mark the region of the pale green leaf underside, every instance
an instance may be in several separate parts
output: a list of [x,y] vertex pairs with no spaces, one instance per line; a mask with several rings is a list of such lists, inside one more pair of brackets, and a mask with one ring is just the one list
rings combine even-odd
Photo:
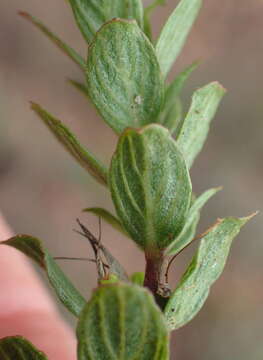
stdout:
[[194,160],[201,150],[208,134],[210,123],[214,116],[222,98],[225,93],[225,89],[217,82],[213,82],[195,91],[193,96],[191,105],[183,124],[177,139],[177,143],[185,158],[189,168],[193,165]]
[[234,238],[239,232],[241,228],[251,217],[245,218],[228,218],[218,221],[206,234],[202,239],[198,250],[176,289],[169,300],[165,309],[165,314],[169,328],[172,330],[178,329],[190,321],[199,311],[202,307],[209,293],[211,285],[216,281],[223,271],[232,242]]
[[49,254],[47,250],[43,248],[42,243],[37,239],[27,235],[18,235],[10,239],[0,243],[2,245],[7,245],[13,247],[22,252],[33,260],[44,269],[51,285],[55,291],[58,298],[71,313],[78,317],[81,311],[86,303],[86,301],[62,271],[53,259]]
[[131,19],[135,19],[140,27],[143,25],[143,9],[142,5],[141,0],[73,0],[69,0],[77,23],[84,37],[88,43],[90,43],[98,30],[100,29],[103,24],[115,18]]
[[179,235],[169,247],[167,254],[174,255],[179,252],[190,243],[193,239],[200,215],[200,211],[209,199],[218,192],[222,188],[213,188],[215,189],[210,189],[205,192],[196,199],[190,208],[187,218],[186,222],[182,231]]
[[179,128],[182,121],[183,115],[183,109],[181,100],[178,97],[174,99],[173,104],[172,104],[168,107],[165,106],[163,111],[160,115],[159,119],[159,123],[168,129],[172,135]]
[[168,360],[168,333],[163,315],[155,303],[151,295],[144,289],[135,285],[121,284],[109,285],[98,288],[93,294],[81,315],[77,329],[78,347],[78,360],[96,360],[100,359],[115,360],[132,360],[136,359],[145,360]]
[[136,20],[141,29],[143,29],[144,23],[144,10],[142,0],[128,0],[128,16],[125,17],[127,18]]
[[32,108],[40,118],[51,131],[68,152],[74,157],[83,168],[89,172],[91,176],[95,178],[98,182],[106,186],[107,186],[107,173],[108,171],[104,165],[88,150],[81,145],[73,133],[60,121],[54,117],[38,105],[39,104],[32,103]]
[[127,236],[129,236],[128,234],[123,227],[120,221],[106,209],[94,207],[95,208],[87,208],[82,211],[87,212],[89,212],[99,217],[109,224],[114,228],[123,234]]
[[166,91],[165,90],[165,94],[164,111],[167,107],[169,109],[173,104],[176,98],[180,95],[183,88],[186,82],[192,73],[197,67],[199,62],[195,62],[186,68],[176,76],[172,82],[168,85]]
[[181,0],[180,2],[167,21],[162,30],[156,45],[156,51],[159,61],[163,75],[166,76],[175,61],[180,53],[183,46],[195,20],[198,14],[202,4],[202,0]]
[[160,123],[164,126],[169,129],[172,134],[175,133],[175,137],[179,133],[182,122],[183,116],[183,110],[182,103],[179,97],[183,87],[185,83],[193,71],[194,71],[198,64],[197,61],[191,65],[178,74],[175,78],[167,87],[165,93],[164,105],[158,121]]
[[103,26],[96,36],[89,49],[89,54],[87,62],[87,83],[89,94],[91,99],[106,122],[111,127],[119,134],[127,127],[139,127],[157,121],[157,117],[163,104],[164,86],[158,62],[152,45],[135,22],[127,21],[118,19],[110,22]]
[[34,25],[43,33],[60,49],[79,66],[80,66],[82,70],[85,70],[85,65],[86,67],[85,61],[75,50],[65,43],[60,39],[45,26],[41,21],[36,18],[25,12],[20,12],[19,14]]
[[191,180],[183,157],[177,147],[176,142],[172,139],[168,130],[159,125],[152,124],[137,131],[133,129],[127,129],[120,138],[116,152],[112,159],[109,180],[112,196],[118,216],[126,230],[137,244],[144,249],[165,249],[180,232],[185,222],[191,198]]
[[47,360],[45,354],[35,348],[29,341],[24,338],[20,336],[11,336],[0,339],[0,359],[3,360]]
[[153,11],[160,5],[165,5],[166,0],[154,0],[150,5],[145,8],[144,13],[144,31],[150,40],[152,40],[152,30],[151,26],[150,17]]

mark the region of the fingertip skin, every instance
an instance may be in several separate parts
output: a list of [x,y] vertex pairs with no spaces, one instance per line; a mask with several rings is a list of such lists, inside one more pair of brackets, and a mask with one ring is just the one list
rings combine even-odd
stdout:
[[[25,337],[48,356],[49,360],[76,360],[76,344],[72,332],[60,317],[52,300],[33,268],[24,255],[15,249],[4,245],[0,247],[0,282],[1,286],[0,301],[0,338],[8,336],[20,335]],[[0,241],[5,240],[12,236],[12,232],[1,214],[0,215]]]

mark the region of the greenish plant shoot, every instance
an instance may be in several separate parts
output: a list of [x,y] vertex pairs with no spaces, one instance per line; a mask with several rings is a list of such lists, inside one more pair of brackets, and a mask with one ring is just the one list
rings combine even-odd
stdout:
[[[101,218],[122,233],[123,241],[133,241],[145,255],[145,272],[128,275],[123,267],[111,253],[83,224],[79,223],[82,232],[89,240],[94,252],[98,281],[98,286],[89,299],[85,298],[66,276],[39,239],[27,235],[18,235],[1,243],[20,250],[34,260],[44,271],[59,300],[78,320],[76,335],[78,343],[76,352],[79,360],[169,360],[169,333],[187,324],[201,309],[213,284],[222,273],[232,242],[242,227],[252,216],[242,218],[230,217],[217,220],[206,232],[199,236],[195,235],[202,207],[220,188],[213,188],[198,196],[193,192],[189,171],[205,142],[211,122],[225,93],[224,88],[217,82],[211,82],[194,92],[189,110],[184,115],[180,98],[183,86],[196,67],[196,63],[191,64],[168,83],[167,76],[181,51],[202,4],[202,0],[181,0],[164,25],[157,40],[152,40],[150,19],[152,11],[165,2],[157,0],[145,8],[141,0],[68,0],[69,6],[73,12],[78,27],[86,41],[87,58],[83,58],[73,49],[49,30],[41,21],[27,13],[21,11],[20,15],[33,24],[78,65],[83,74],[83,83],[70,80],[71,84],[87,97],[96,108],[102,119],[117,135],[119,139],[109,167],[105,165],[100,159],[78,141],[77,137],[60,121],[36,103],[32,103],[32,109],[78,163],[100,184],[107,188],[116,210],[115,216],[105,209],[94,207],[83,210]],[[45,355],[21,336],[0,339],[0,357],[6,359],[46,359]],[[200,241],[197,251],[176,287],[171,288],[168,282],[168,272],[176,257],[196,239]]]

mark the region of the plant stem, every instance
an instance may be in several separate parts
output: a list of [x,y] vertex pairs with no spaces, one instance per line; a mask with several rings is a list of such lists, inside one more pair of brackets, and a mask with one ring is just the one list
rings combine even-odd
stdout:
[[146,265],[144,285],[144,286],[150,290],[156,298],[159,288],[160,283],[161,285],[161,280],[163,269],[164,260],[164,256],[163,252],[156,253],[154,254],[145,252]]

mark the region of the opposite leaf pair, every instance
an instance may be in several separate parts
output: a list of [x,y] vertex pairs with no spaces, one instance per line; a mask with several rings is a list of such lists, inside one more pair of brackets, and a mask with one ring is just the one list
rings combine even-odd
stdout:
[[[88,301],[83,297],[63,272],[38,239],[25,235],[20,235],[1,243],[14,247],[29,256],[43,268],[58,298],[71,313],[77,317],[78,360],[110,359],[115,360],[169,360],[169,331],[177,329],[189,322],[201,308],[208,295],[211,286],[223,270],[232,241],[249,218],[229,218],[218,220],[216,224],[198,238],[201,242],[195,255],[176,288],[162,298],[161,311],[148,291],[135,283],[150,289],[158,303],[159,285],[168,285],[161,283],[164,259],[170,255],[176,256],[193,241],[200,216],[201,208],[219,189],[210,189],[197,198],[193,195],[189,170],[205,142],[211,121],[225,92],[220,84],[213,82],[199,89],[194,93],[189,111],[183,116],[180,95],[184,83],[196,66],[196,63],[182,71],[170,84],[165,84],[165,78],[179,54],[202,4],[202,0],[181,0],[169,18],[155,44],[152,40],[149,18],[152,9],[164,0],[157,0],[144,10],[141,0],[69,0],[77,23],[88,45],[87,61],[44,26],[41,22],[27,14],[21,13],[45,34],[82,69],[86,77],[86,84],[70,82],[92,101],[105,122],[119,135],[119,141],[109,169],[81,144],[66,126],[34,102],[32,108],[74,158],[101,184],[110,189],[118,218],[101,208],[85,209],[102,218],[129,237],[146,253],[146,273],[135,274],[129,278],[105,247],[98,240],[95,249],[103,252],[107,262],[108,276],[99,276],[99,286]],[[47,358],[22,337],[0,339],[0,359],[31,359],[42,360]]]

